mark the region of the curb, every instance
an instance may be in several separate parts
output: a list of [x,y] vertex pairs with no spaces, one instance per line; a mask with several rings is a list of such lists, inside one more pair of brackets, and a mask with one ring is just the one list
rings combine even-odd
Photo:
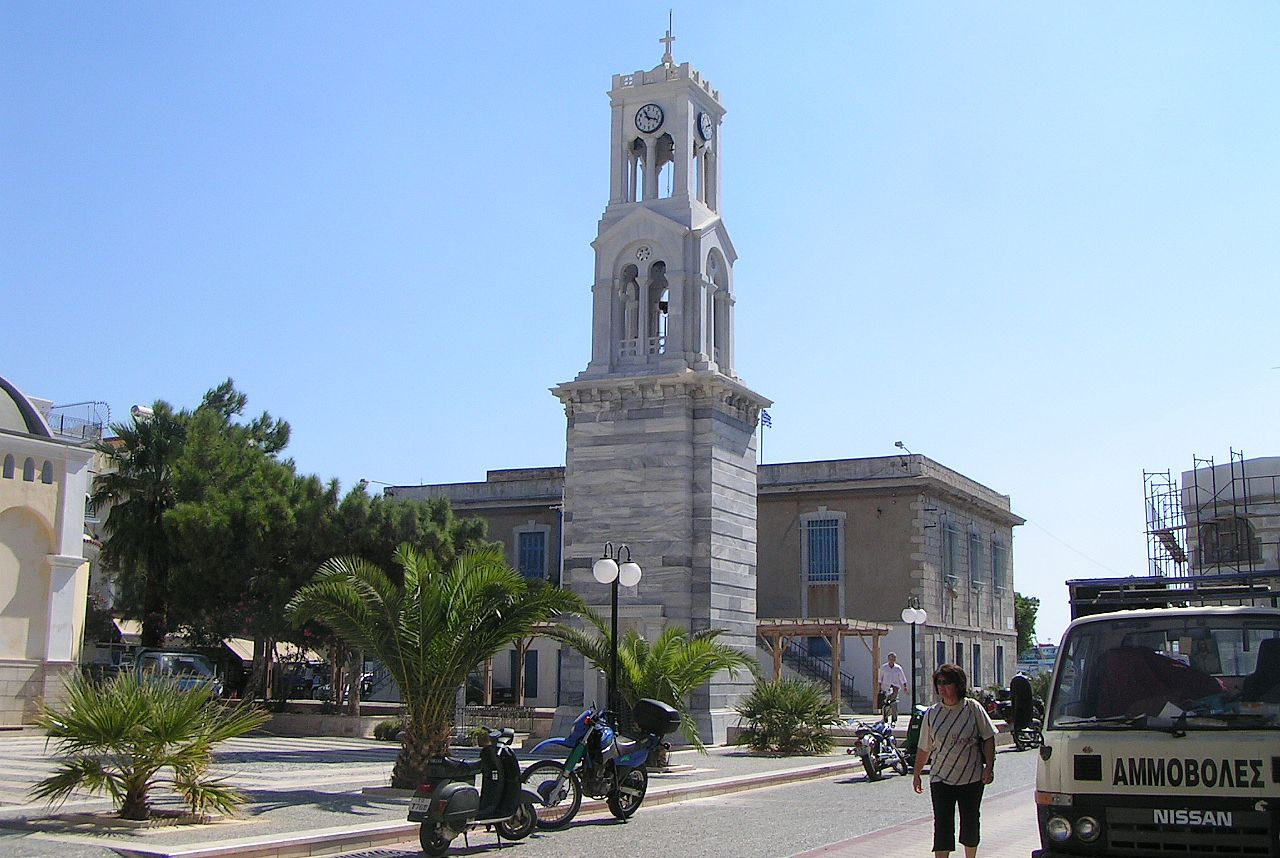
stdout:
[[[107,846],[127,858],[266,858],[297,858],[384,847],[409,840],[417,841],[419,823],[404,822],[379,822],[314,830],[306,833],[254,837],[221,841],[216,844],[146,848],[111,844]],[[725,778],[656,788],[646,794],[644,806],[661,805],[820,778],[861,770],[861,761],[851,758],[836,761],[752,775]],[[580,815],[605,810],[606,801],[598,800],[583,801]],[[95,845],[106,845],[99,839],[94,839]]]

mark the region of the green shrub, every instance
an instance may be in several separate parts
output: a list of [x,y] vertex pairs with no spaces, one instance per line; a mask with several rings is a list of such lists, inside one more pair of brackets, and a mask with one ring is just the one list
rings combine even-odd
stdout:
[[736,709],[745,727],[737,742],[759,752],[775,752],[783,754],[821,754],[829,752],[835,745],[828,728],[839,721],[838,709],[828,693],[813,683],[801,680],[782,679],[772,682],[758,681],[750,694]]
[[175,679],[143,678],[124,672],[110,681],[97,683],[77,675],[67,685],[66,699],[55,706],[43,706],[35,720],[57,747],[57,768],[30,790],[33,797],[58,804],[79,791],[110,795],[123,819],[145,820],[151,815],[151,791],[159,787],[176,791],[194,815],[214,810],[227,814],[246,799],[241,793],[210,773],[216,744],[262,726],[268,714],[247,706],[227,707],[212,699],[212,690],[206,686],[183,690]]
[[374,727],[373,734],[375,739],[386,741],[394,741],[398,740],[399,735],[403,728],[403,721],[398,717],[383,720]]

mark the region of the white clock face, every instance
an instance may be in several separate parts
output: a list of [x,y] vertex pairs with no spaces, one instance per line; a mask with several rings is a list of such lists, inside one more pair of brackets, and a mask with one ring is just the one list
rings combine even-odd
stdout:
[[714,124],[710,116],[706,113],[700,113],[698,119],[698,131],[703,140],[708,141],[711,139],[714,133]]
[[636,126],[641,132],[649,133],[657,130],[662,124],[664,116],[662,109],[656,104],[650,103],[640,107],[636,114],[635,121]]

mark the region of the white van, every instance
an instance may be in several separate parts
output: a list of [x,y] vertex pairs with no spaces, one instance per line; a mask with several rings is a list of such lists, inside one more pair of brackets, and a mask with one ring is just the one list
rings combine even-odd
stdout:
[[1193,607],[1117,612],[1081,618],[1070,624],[1061,641],[1047,706],[1037,777],[1036,803],[1042,848],[1032,853],[1037,858],[1068,856],[1280,856],[1280,609],[1252,607]]

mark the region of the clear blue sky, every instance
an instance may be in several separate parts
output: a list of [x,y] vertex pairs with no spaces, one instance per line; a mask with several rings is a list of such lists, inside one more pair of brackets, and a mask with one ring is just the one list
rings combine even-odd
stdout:
[[[701,3],[675,9],[676,61],[690,61],[722,91],[724,217],[735,242],[739,373],[776,404],[763,451],[767,462],[893,454],[895,440],[1006,494],[1029,523],[1015,534],[1017,589],[1042,598],[1040,637],[1055,640],[1066,620],[1064,578],[1144,573],[1142,470],[1189,469],[1193,456],[1280,454],[1280,350],[1276,346],[1280,228],[1280,5],[1273,2],[884,3]],[[0,372],[27,393],[61,402],[105,400],[118,421],[132,404],[162,398],[186,407],[228,375],[261,408],[290,420],[298,467],[351,485],[361,477],[392,483],[481,480],[486,469],[563,463],[564,413],[546,389],[578,373],[588,360],[592,237],[608,195],[609,76],[657,65],[667,6],[583,4],[83,3],[10,2],[0,7],[0,284],[5,320]]]

